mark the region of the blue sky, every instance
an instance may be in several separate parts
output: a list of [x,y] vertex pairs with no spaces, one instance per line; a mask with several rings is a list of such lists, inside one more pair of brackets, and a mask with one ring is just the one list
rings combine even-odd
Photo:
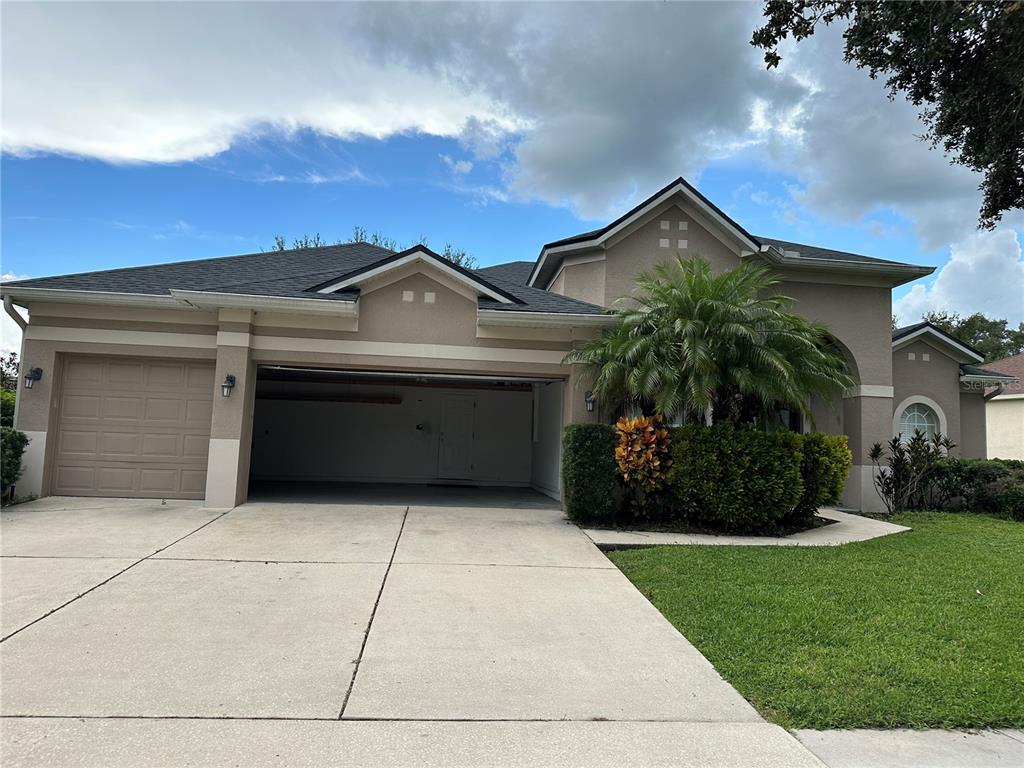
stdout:
[[[534,260],[542,243],[594,227],[606,220],[582,218],[568,206],[510,198],[493,192],[501,187],[500,163],[475,164],[467,173],[452,174],[451,163],[471,162],[457,140],[425,136],[398,136],[383,140],[343,141],[303,132],[246,142],[211,159],[171,164],[120,164],[48,154],[24,158],[5,155],[2,159],[2,211],[4,272],[36,276],[250,252],[272,247],[275,233],[290,238],[318,232],[329,241],[348,238],[356,224],[411,244],[424,235],[436,247],[448,242],[473,254],[483,266],[512,260]],[[938,263],[942,251],[927,253],[916,244],[906,223],[882,212],[869,218],[888,233],[880,239],[867,224],[844,225],[822,219],[788,201],[787,186],[797,182],[786,175],[735,162],[720,162],[706,167],[697,180],[703,192],[754,233],[924,263]],[[679,172],[667,167],[665,183]],[[641,197],[656,191],[651,189],[636,190]]]
[[[747,41],[761,20],[759,3],[484,4],[180,3],[7,4],[2,31],[1,271],[7,276],[37,276],[241,253],[271,248],[275,233],[290,238],[317,232],[329,240],[348,238],[355,224],[410,244],[424,235],[434,247],[450,242],[486,264],[535,258],[542,243],[604,223],[681,174],[753,233],[938,267],[935,276],[894,291],[894,312],[909,322],[932,308],[1024,320],[1024,214],[1014,211],[991,233],[976,230],[980,178],[922,144],[917,110],[842,60],[841,28],[821,31],[798,46],[784,45],[782,66],[769,72]],[[14,329],[5,318],[3,348],[11,348]]]

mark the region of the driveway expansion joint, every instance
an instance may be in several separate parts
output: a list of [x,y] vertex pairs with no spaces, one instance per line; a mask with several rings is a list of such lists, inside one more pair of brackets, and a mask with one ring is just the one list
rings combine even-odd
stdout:
[[400,541],[409,514],[410,506],[405,506],[402,519],[395,542],[368,620],[357,658],[353,662],[353,671],[337,720],[342,720],[351,696],[363,657],[373,623],[389,574],[394,563]]
[[110,582],[134,567],[212,524],[227,514],[231,510],[227,510],[218,514],[214,517],[188,533],[147,555],[137,560],[109,577],[35,619],[1,638],[0,643],[5,642],[26,629],[43,620]]

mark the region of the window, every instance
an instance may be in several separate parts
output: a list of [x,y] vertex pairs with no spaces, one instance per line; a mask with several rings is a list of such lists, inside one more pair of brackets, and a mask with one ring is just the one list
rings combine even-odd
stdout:
[[913,403],[904,410],[900,416],[899,429],[902,441],[906,442],[919,430],[930,440],[939,430],[939,420],[935,410],[922,403]]

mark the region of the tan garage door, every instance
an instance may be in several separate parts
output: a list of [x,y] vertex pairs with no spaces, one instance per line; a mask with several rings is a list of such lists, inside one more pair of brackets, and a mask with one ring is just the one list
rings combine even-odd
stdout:
[[207,362],[152,361],[115,357],[77,357],[66,359],[63,368],[53,490],[58,495],[165,498],[200,498],[204,496],[214,384],[214,364]]

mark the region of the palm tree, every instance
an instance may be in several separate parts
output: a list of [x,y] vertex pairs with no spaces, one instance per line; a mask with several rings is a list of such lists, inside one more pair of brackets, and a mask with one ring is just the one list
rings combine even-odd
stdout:
[[591,370],[595,395],[607,407],[631,406],[702,423],[725,419],[740,424],[784,407],[807,414],[814,396],[830,398],[834,391],[854,385],[841,356],[830,345],[827,329],[787,311],[795,301],[776,292],[777,281],[763,265],[748,262],[716,276],[705,259],[678,257],[639,275],[633,295],[619,302],[617,325],[567,355],[566,362],[586,364]]

